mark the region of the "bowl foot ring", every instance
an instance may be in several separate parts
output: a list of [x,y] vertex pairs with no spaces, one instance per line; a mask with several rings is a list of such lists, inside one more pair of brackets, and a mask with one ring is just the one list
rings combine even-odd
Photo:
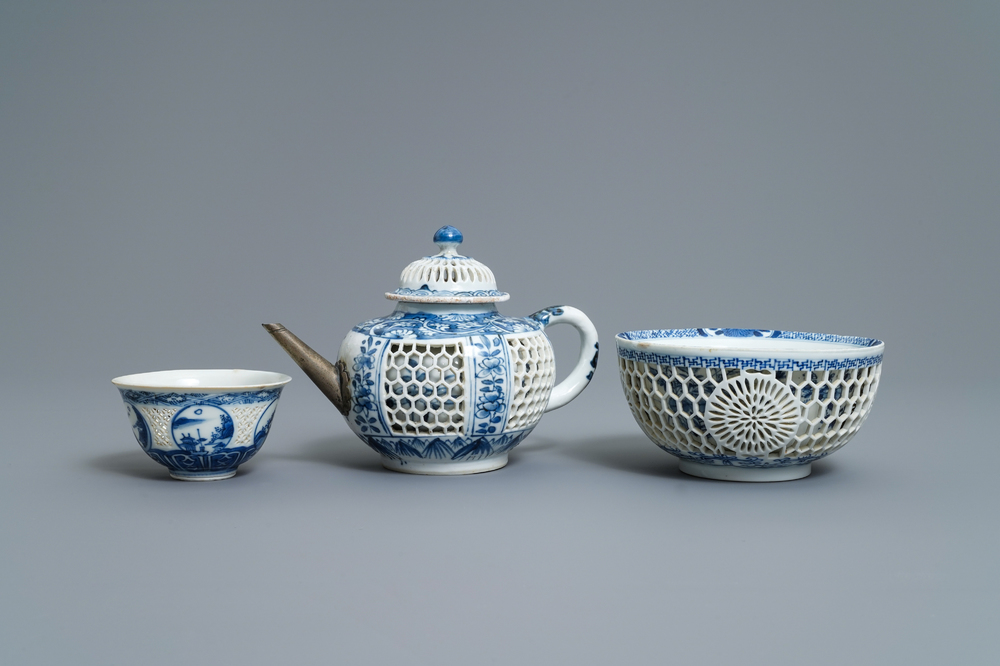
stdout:
[[723,465],[710,465],[681,460],[679,466],[680,471],[691,476],[719,480],[745,482],[770,482],[787,481],[804,478],[811,474],[811,463],[782,467],[764,468],[742,467]]
[[184,481],[214,481],[226,479],[233,477],[237,472],[236,468],[226,470],[212,471],[192,472],[176,470],[170,470],[169,473],[172,478]]

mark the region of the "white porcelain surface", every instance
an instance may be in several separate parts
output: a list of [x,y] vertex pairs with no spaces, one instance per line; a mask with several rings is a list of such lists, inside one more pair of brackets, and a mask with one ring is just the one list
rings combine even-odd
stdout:
[[421,460],[404,462],[396,459],[383,457],[382,464],[385,468],[394,471],[412,474],[449,476],[458,475],[477,474],[497,470],[507,465],[509,455],[505,453],[478,460],[451,462],[430,462]]
[[249,370],[208,369],[204,370],[170,370],[122,376],[111,380],[120,391],[135,438],[149,457],[168,468],[171,478],[192,481],[211,481],[229,478],[235,475],[237,467],[254,456],[268,437],[282,387],[292,378],[279,373]]
[[748,468],[732,466],[705,464],[697,463],[681,459],[677,468],[682,472],[689,475],[708,479],[726,481],[755,482],[771,482],[795,480],[809,476],[812,471],[812,463],[799,465],[771,468]]
[[439,253],[412,262],[401,272],[399,289],[386,293],[386,299],[422,303],[492,303],[509,300],[509,294],[498,291],[495,277],[490,268],[471,257],[462,255],[457,251],[464,237],[455,227],[446,226],[438,230],[433,239],[439,246]]
[[167,390],[180,388],[210,390],[237,388],[248,390],[256,388],[271,388],[281,386],[292,380],[288,375],[274,372],[239,369],[189,369],[187,370],[170,370],[133,374],[115,378],[111,382],[120,388],[129,388],[145,390]]
[[[507,453],[530,433],[544,413],[568,404],[590,383],[597,364],[599,348],[597,330],[583,312],[568,306],[551,306],[526,317],[504,316],[495,305],[509,296],[498,291],[495,277],[486,265],[457,252],[463,236],[455,227],[445,226],[433,236],[441,251],[411,263],[402,273],[399,289],[385,295],[398,303],[393,313],[357,324],[343,340],[336,364],[332,365],[300,345],[281,324],[264,325],[298,363],[322,383],[336,378],[336,386],[328,386],[327,395],[342,411],[351,429],[381,456],[387,469],[422,474],[465,474],[497,469],[506,463]],[[568,376],[556,386],[555,356],[545,329],[563,323],[578,330],[581,342],[579,358]]]
[[705,478],[742,481],[774,481],[801,478],[811,473],[811,463],[841,448],[854,437],[869,413],[879,384],[884,343],[876,339],[758,329],[668,329],[625,332],[616,337],[620,374],[629,407],[643,432],[658,446],[681,459],[680,471]]

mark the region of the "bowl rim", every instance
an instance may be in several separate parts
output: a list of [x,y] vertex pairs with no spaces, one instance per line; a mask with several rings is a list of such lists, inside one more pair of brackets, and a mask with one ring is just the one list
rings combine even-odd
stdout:
[[[279,372],[242,369],[179,369],[146,372],[120,376],[110,380],[117,388],[153,392],[167,391],[202,392],[239,392],[266,389],[280,388],[291,381],[291,377]],[[203,384],[194,384],[182,382],[185,378],[196,381],[208,381]],[[224,381],[230,378],[238,379],[240,374],[244,374],[244,381]]]
[[[697,357],[745,359],[831,360],[869,359],[879,363],[884,352],[884,341],[874,338],[770,329],[702,328],[684,328],[680,329],[650,329],[626,331],[615,336],[618,352],[683,357],[683,365]],[[767,339],[787,341],[768,349]],[[812,345],[816,342],[834,343],[836,347]],[[732,340],[748,340],[746,345],[733,345]],[[729,344],[722,346],[712,343],[724,338]],[[799,346],[787,342],[797,340],[805,343]],[[691,344],[691,340],[703,340],[705,344]],[[673,341],[685,340],[684,345]],[[750,345],[749,340],[757,341]]]

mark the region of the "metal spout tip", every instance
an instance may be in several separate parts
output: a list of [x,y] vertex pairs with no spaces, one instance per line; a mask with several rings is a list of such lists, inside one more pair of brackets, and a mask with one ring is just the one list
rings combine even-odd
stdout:
[[350,406],[349,377],[346,369],[346,365],[342,360],[333,365],[316,352],[279,323],[263,323],[263,327],[290,356],[295,362],[332,402],[343,415],[347,416]]

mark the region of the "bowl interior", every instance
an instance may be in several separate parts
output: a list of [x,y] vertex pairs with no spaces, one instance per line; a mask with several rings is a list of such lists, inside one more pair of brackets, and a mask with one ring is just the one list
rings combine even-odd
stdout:
[[118,377],[111,381],[118,387],[142,390],[172,390],[179,389],[212,390],[273,388],[284,385],[291,380],[290,376],[275,372],[239,369],[191,369],[187,370],[169,370],[135,374]]
[[854,350],[856,346],[841,342],[772,338],[754,338],[717,336],[710,338],[673,338],[667,339],[671,346],[698,349],[723,349],[770,352],[794,351],[803,350],[828,351],[832,352]]
[[748,352],[764,356],[792,354],[821,355],[844,355],[869,354],[880,351],[884,344],[877,339],[826,334],[754,329],[668,329],[627,331],[616,336],[618,342],[634,349],[647,349],[653,351],[668,349],[683,353],[711,354],[733,352]]

